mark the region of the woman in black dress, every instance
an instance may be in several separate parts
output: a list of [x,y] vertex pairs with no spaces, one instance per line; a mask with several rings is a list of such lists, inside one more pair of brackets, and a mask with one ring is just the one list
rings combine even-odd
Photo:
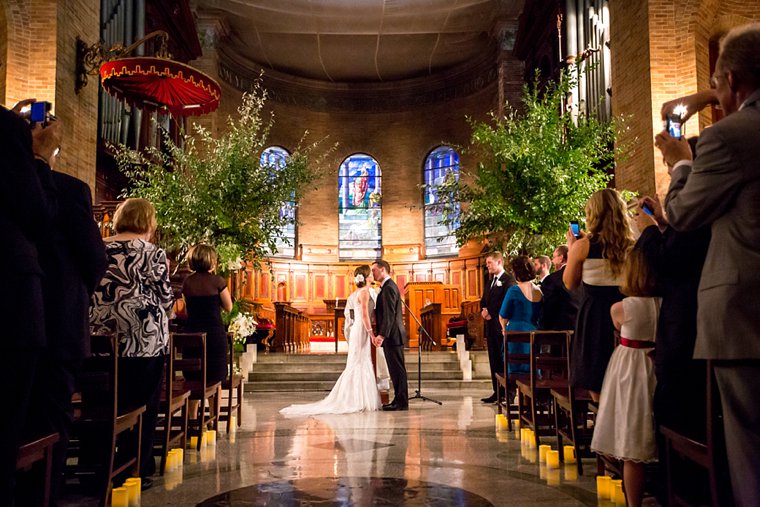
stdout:
[[589,390],[593,399],[598,399],[607,365],[614,349],[614,328],[610,313],[613,304],[624,299],[619,290],[624,262],[634,242],[625,203],[614,189],[604,189],[593,193],[585,207],[587,233],[581,233],[577,240],[570,230],[567,234],[569,251],[568,260],[563,276],[563,281],[568,290],[575,290],[579,285],[583,286],[581,303],[579,308],[575,332],[570,346],[571,362],[570,381],[574,387]]
[[217,264],[217,253],[212,246],[200,244],[192,248],[189,262],[190,268],[194,273],[187,277],[183,283],[182,294],[186,304],[187,316],[186,329],[191,332],[205,332],[207,336],[206,349],[206,375],[208,385],[227,379],[228,374],[227,349],[227,332],[221,316],[221,310],[230,311],[232,307],[232,299],[225,279],[218,275],[214,274]]

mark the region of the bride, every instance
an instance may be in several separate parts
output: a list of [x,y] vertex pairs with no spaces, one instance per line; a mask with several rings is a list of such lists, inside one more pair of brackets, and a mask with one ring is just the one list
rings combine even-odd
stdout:
[[373,335],[370,316],[374,308],[374,302],[369,292],[369,285],[373,279],[369,265],[363,265],[356,268],[354,281],[358,289],[351,297],[355,297],[355,309],[361,312],[361,318],[355,319],[348,337],[348,353],[346,366],[330,393],[324,399],[314,403],[290,405],[280,411],[284,416],[301,416],[321,414],[339,414],[378,410],[381,404],[371,357],[371,348]]

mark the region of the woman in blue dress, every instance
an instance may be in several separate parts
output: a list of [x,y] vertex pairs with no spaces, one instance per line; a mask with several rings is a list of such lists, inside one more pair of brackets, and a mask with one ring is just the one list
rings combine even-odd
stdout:
[[[540,313],[542,294],[539,288],[534,282],[536,274],[534,264],[528,256],[518,256],[512,260],[511,265],[517,284],[509,288],[505,296],[499,314],[502,327],[507,331],[532,331],[537,329],[537,321]],[[508,353],[529,354],[529,344],[517,343],[508,343]],[[528,366],[513,367],[509,365],[509,372],[528,372]]]

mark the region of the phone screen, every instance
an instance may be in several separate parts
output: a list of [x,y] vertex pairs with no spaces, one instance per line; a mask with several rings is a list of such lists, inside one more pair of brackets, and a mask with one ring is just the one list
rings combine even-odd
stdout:
[[650,206],[646,205],[648,204],[643,204],[642,206],[642,210],[647,214],[651,216],[653,216],[653,211]]
[[676,121],[669,118],[667,121],[667,129],[669,134],[676,139],[680,139],[683,135],[682,128],[680,121]]
[[31,104],[30,119],[33,122],[44,122],[45,120],[47,111],[45,102],[35,102]]
[[578,238],[580,233],[578,221],[572,221],[570,222],[571,230],[572,232],[575,237]]

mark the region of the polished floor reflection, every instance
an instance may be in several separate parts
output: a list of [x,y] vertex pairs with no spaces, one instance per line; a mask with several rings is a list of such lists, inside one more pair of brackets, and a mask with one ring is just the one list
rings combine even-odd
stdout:
[[413,401],[408,412],[378,412],[288,419],[279,414],[279,409],[293,402],[310,402],[321,398],[325,393],[249,393],[245,403],[242,427],[230,436],[221,431],[215,447],[204,448],[201,453],[186,449],[184,469],[154,480],[154,487],[142,494],[142,506],[176,505],[231,506],[256,505],[416,505],[496,505],[597,505],[593,477],[577,477],[574,466],[558,470],[548,470],[538,464],[537,452],[524,450],[515,434],[497,433],[494,428],[495,406],[483,405],[479,400],[484,392],[458,389],[423,393],[444,402],[442,406],[426,401]]

